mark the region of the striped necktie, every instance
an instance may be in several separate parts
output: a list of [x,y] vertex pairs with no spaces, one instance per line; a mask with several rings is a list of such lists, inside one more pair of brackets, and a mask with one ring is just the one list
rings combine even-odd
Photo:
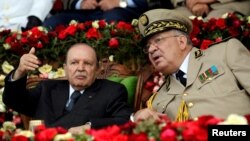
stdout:
[[70,103],[66,106],[65,110],[68,112],[70,112],[73,108],[74,105],[80,96],[81,95],[80,91],[74,91],[72,95],[70,97]]

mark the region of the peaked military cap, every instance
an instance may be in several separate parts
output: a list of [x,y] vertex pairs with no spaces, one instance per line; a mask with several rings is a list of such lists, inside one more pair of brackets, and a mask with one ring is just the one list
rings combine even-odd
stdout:
[[138,20],[139,22],[138,24],[139,30],[143,37],[142,42],[143,42],[154,34],[169,30],[174,29],[176,29],[184,32],[189,34],[192,30],[192,24],[191,20],[187,17],[183,15],[181,15],[178,11],[174,10],[164,9],[153,9],[144,13],[140,16]]

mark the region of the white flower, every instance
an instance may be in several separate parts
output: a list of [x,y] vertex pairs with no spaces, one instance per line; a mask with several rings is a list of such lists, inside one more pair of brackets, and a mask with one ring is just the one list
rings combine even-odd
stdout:
[[247,125],[248,124],[247,119],[243,116],[241,116],[236,114],[233,114],[229,115],[227,119],[223,122],[219,123],[221,125]]
[[4,88],[3,86],[0,90],[0,112],[6,112],[5,104],[3,103],[2,98],[2,94],[4,90]]
[[198,16],[197,19],[199,20],[203,20],[203,17],[202,16]]
[[3,45],[3,46],[5,50],[9,50],[11,48],[10,44],[6,43],[4,44]]
[[13,70],[15,68],[6,61],[4,61],[2,65],[2,69],[5,74],[7,74]]
[[138,26],[138,21],[139,23],[138,19],[133,19],[131,23],[131,25],[136,26]]
[[99,28],[99,24],[97,23],[100,21],[96,20],[93,22],[92,23],[92,27],[96,28],[97,30]]
[[[0,112],[4,113],[5,111],[6,113],[6,109],[4,104],[2,103],[0,105]],[[2,97],[1,100],[2,101]]]
[[14,123],[9,121],[5,121],[3,124],[3,129],[6,130],[15,130],[16,128],[15,124]]
[[4,80],[6,76],[2,74],[0,76],[0,86],[4,86]]
[[47,64],[44,65],[38,68],[38,71],[41,73],[48,73],[52,71],[52,66]]
[[157,92],[159,90],[160,86],[159,85],[155,85],[152,91],[155,92]]
[[250,16],[247,16],[247,23],[250,23]]
[[58,134],[55,136],[53,141],[60,141],[73,140],[73,138],[72,134],[68,132],[69,133],[63,134]]
[[75,20],[71,20],[69,24],[70,25],[77,25],[78,22]]
[[65,72],[63,68],[61,66],[60,69],[59,67],[55,73],[55,77],[54,75],[55,78],[65,77]]
[[21,130],[14,135],[16,136],[24,136],[28,138],[30,138],[34,137],[34,133],[32,131],[26,130]]
[[226,13],[222,15],[222,18],[225,19],[227,18],[229,13]]
[[56,72],[52,71],[48,73],[48,78],[51,79],[55,78],[55,73]]
[[48,33],[48,30],[44,27],[42,26],[38,26],[39,31],[41,31],[45,33]]
[[114,61],[114,55],[110,55],[109,57],[109,61],[112,62]]
[[193,20],[197,17],[195,16],[191,15],[193,16],[189,16],[190,21],[191,20]]

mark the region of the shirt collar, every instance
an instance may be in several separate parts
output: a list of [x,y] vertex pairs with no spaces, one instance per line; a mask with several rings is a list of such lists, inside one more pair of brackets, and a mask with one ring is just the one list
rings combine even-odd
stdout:
[[[75,91],[71,85],[69,85],[69,98],[71,96],[74,91]],[[86,90],[81,90],[80,93],[83,94],[83,92]]]
[[183,62],[180,67],[180,71],[181,70],[186,74],[187,74],[188,66],[188,62],[190,55],[190,51],[187,56],[185,58]]

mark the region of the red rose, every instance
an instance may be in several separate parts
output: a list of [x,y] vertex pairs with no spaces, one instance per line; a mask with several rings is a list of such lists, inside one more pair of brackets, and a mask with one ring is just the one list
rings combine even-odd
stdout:
[[67,26],[69,27],[65,29],[67,35],[69,35],[74,36],[76,32],[77,28],[76,25],[69,25],[71,26]]
[[85,36],[86,36],[87,39],[93,39],[91,38],[100,39],[101,37],[101,33],[95,28],[90,28],[87,32]]
[[199,27],[194,25],[193,28],[193,29],[190,35],[192,37],[196,37],[200,32],[200,28]]
[[26,137],[21,135],[17,135],[19,136],[15,136],[11,138],[11,141],[29,141],[29,138]]
[[200,39],[199,39],[196,37],[192,38],[191,37],[192,42],[195,47],[199,47],[200,45]]
[[229,31],[230,35],[234,37],[237,37],[239,34],[239,30],[237,28],[231,27],[230,26]]
[[98,23],[100,29],[102,29],[106,27],[106,23],[105,20],[100,20]]
[[117,34],[117,30],[111,30],[110,33],[112,37],[116,36]]
[[219,37],[215,39],[215,42],[221,42],[223,40],[222,37]]
[[222,30],[225,29],[226,27],[225,19],[224,19],[221,18],[217,20],[216,23],[215,23],[217,27],[220,27],[218,28]]
[[119,30],[121,30],[129,32],[133,31],[133,29],[132,25],[125,22],[120,21],[120,22],[117,23],[116,28]]
[[148,141],[147,134],[143,133],[138,133],[140,134],[131,134],[129,137],[129,141]]
[[65,34],[67,33],[63,31],[59,33],[58,38],[62,40],[64,40],[65,39],[67,34]]
[[[2,139],[4,135],[4,131],[1,131],[0,129],[0,139]],[[2,121],[1,122],[2,124]]]
[[213,43],[213,41],[211,40],[204,39],[201,44],[201,45],[200,49],[203,50],[207,49],[209,45]]
[[248,124],[249,126],[250,122],[250,114],[246,115],[245,116],[246,120],[247,118]]
[[[128,141],[128,136],[121,134],[117,135],[116,135],[109,139],[112,141]],[[102,139],[99,141],[104,141]]]
[[152,91],[154,87],[156,84],[155,83],[151,81],[147,81],[144,87],[146,89],[150,91]]
[[119,44],[119,41],[115,38],[111,38],[109,41],[109,47],[112,48],[118,48]]
[[38,42],[36,46],[36,48],[41,48],[39,49],[43,48],[43,44],[40,42]]
[[87,132],[89,134],[95,137],[95,141],[101,141],[108,140],[112,140],[113,137],[114,139],[114,137],[119,135],[121,131],[119,127],[116,125],[112,126],[110,126],[106,128],[97,130],[92,129]]
[[53,139],[58,133],[56,129],[54,128],[48,128],[40,132],[35,135],[35,141],[49,141]]
[[81,30],[85,30],[85,26],[84,23],[78,23],[77,25],[77,29]]
[[163,141],[177,141],[177,136],[176,132],[172,129],[170,128],[166,128],[168,129],[163,130],[160,135],[160,140]]

